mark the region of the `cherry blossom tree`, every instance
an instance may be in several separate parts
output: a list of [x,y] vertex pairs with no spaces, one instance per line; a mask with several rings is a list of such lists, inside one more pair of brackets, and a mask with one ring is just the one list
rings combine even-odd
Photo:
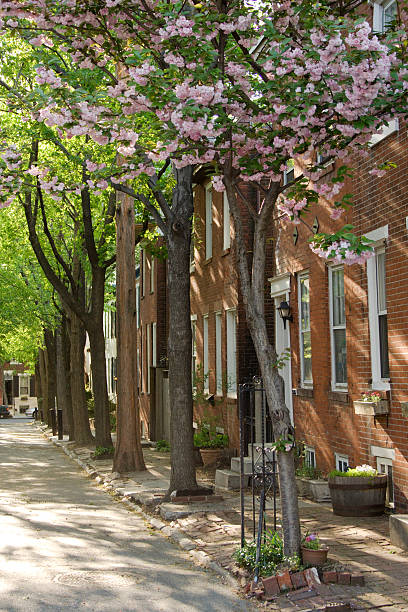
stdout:
[[[331,206],[333,222],[353,203],[343,189],[354,159],[366,155],[371,136],[394,117],[405,117],[408,80],[406,57],[406,1],[400,2],[395,22],[384,34],[374,33],[367,19],[352,12],[359,2],[302,1],[241,2],[237,0],[220,0],[199,4],[142,0],[70,1],[56,5],[50,1],[21,3],[6,2],[0,13],[4,29],[17,31],[27,42],[44,50],[40,76],[46,86],[43,107],[36,112],[36,119],[58,129],[62,139],[81,134],[100,144],[114,143],[123,160],[114,173],[93,164],[87,168],[92,182],[106,181],[119,191],[144,202],[166,237],[169,253],[169,292],[181,277],[185,302],[192,205],[192,168],[198,164],[213,164],[215,188],[227,193],[236,233],[235,245],[247,320],[262,373],[275,434],[278,455],[285,553],[299,551],[300,535],[294,476],[294,433],[284,399],[283,382],[276,367],[277,355],[267,335],[264,310],[265,248],[267,230],[279,215],[298,224],[312,207],[324,202]],[[361,264],[372,254],[369,240],[355,236],[347,225],[332,234],[313,235],[310,246],[318,256],[348,264]],[[170,320],[170,359],[179,357],[187,368],[190,353],[187,348],[189,313],[186,309],[178,326],[184,333],[176,337],[176,320]],[[77,71],[99,72],[107,85],[92,96],[74,87]],[[160,190],[161,164],[174,166],[177,182],[172,209]],[[243,206],[254,223],[253,253],[250,263],[244,249]],[[189,400],[172,416],[183,420],[172,424],[190,434],[191,404]],[[302,170],[288,185],[281,178],[293,158]],[[144,193],[136,193],[131,181],[143,175],[156,204]],[[59,44],[76,71],[45,52]],[[322,158],[336,160],[336,176],[325,182]],[[241,186],[248,182],[260,195],[255,206],[244,197]],[[145,138],[142,127],[143,120],[153,126],[158,139]],[[371,170],[375,175],[386,171],[387,164]],[[177,392],[184,387],[175,385],[172,398],[177,406]],[[184,352],[176,352],[174,340],[178,340]],[[15,164],[12,150],[7,161]]]

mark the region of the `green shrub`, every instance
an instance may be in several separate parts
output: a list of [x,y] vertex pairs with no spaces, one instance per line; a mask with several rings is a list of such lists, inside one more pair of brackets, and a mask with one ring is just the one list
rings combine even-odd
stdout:
[[296,476],[313,479],[321,479],[322,477],[322,472],[316,468],[312,466],[306,465],[305,464],[300,467],[296,469]]
[[159,439],[156,443],[156,451],[167,452],[171,451],[170,450],[170,445],[168,441],[164,439],[160,440]]
[[229,441],[228,435],[219,433],[204,425],[194,434],[194,446],[198,448],[223,448],[228,447]]
[[93,454],[94,457],[109,456],[113,456],[115,451],[115,449],[112,445],[112,447],[107,447],[97,446]]
[[[259,563],[259,575],[266,576],[274,574],[279,566],[286,563],[292,568],[299,566],[299,559],[286,559],[283,550],[283,540],[278,532],[267,531],[265,537],[261,543]],[[256,570],[256,541],[245,542],[243,547],[238,548],[234,553],[233,556],[238,565],[252,572]]]

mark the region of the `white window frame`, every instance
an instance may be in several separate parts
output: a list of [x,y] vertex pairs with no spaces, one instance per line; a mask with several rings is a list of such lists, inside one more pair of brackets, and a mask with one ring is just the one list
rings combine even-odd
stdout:
[[[348,468],[349,466],[349,457],[343,454],[337,453],[335,453],[335,461],[336,469],[339,471],[346,472]],[[347,468],[347,469],[341,469],[346,466],[343,465],[346,464]]]
[[140,282],[137,282],[136,285],[136,324],[138,330],[140,327]]
[[157,367],[157,323],[153,321],[152,326],[152,365],[153,367]]
[[[390,385],[389,378],[381,378],[380,345],[378,322],[377,293],[377,258],[374,256],[367,260],[368,303],[369,315],[370,343],[372,386],[373,390],[387,391],[390,390]],[[372,246],[377,250],[381,248],[385,248],[385,242],[388,237],[388,225],[386,225],[366,234],[366,237],[374,241]]]
[[140,366],[141,362],[140,355],[140,348],[137,348],[136,352],[137,368],[138,384],[138,388],[140,391],[141,393],[142,389],[142,374]]
[[378,1],[373,2],[373,31],[379,33],[384,33],[385,31],[384,15],[387,8],[393,4],[397,4],[396,0],[384,0]]
[[213,215],[212,208],[212,185],[210,182],[205,189],[205,259],[207,260],[212,257],[212,219]]
[[[25,396],[29,397],[30,393],[30,376],[27,374],[19,374],[19,397]],[[23,386],[28,389],[27,390],[26,392],[22,392],[22,384],[24,380],[27,383]]]
[[154,288],[155,290],[154,283],[155,263],[155,259],[153,255],[151,255],[150,262],[150,293],[154,293]]
[[195,387],[195,378],[197,362],[197,345],[196,340],[197,336],[196,331],[197,333],[197,315],[191,315],[191,321],[192,343],[192,361],[191,365],[192,375],[192,384],[193,390]]
[[387,466],[391,467],[392,471],[392,501],[390,501],[390,486],[389,477],[387,480],[386,505],[387,507],[391,508],[395,508],[395,492],[394,479],[393,460],[388,457],[376,456],[376,464],[377,470],[380,475],[385,473],[388,477],[388,469],[386,472],[382,472],[381,465]]
[[221,396],[223,395],[222,374],[222,312],[215,312],[215,333],[216,355],[216,395]]
[[[316,453],[315,448],[308,445],[305,445],[305,457],[304,461],[306,466],[316,468]],[[309,461],[312,456],[313,458],[312,462]]]
[[144,391],[144,360],[143,362],[144,357],[143,342],[143,325],[141,325],[140,330],[140,392],[143,393]]
[[[292,159],[287,162],[293,164],[293,166],[289,168],[286,169],[283,174],[283,185],[287,185],[294,180],[295,176],[294,160]],[[293,178],[289,180],[289,176],[293,171]]]
[[147,394],[149,395],[151,391],[151,379],[150,375],[151,357],[152,353],[151,348],[151,324],[147,324],[146,327],[146,333],[147,349],[146,353],[147,353],[146,357],[147,373]]
[[141,297],[145,297],[146,276],[146,255],[144,250],[142,248],[141,253],[142,262],[141,271],[142,275],[141,282]]
[[330,326],[331,348],[331,385],[333,391],[347,391],[348,387],[347,378],[347,355],[346,358],[346,383],[338,383],[336,380],[335,346],[334,335],[335,330],[339,330],[344,329],[346,334],[346,322],[345,311],[344,314],[344,324],[340,325],[334,325],[333,288],[333,274],[339,270],[343,270],[343,287],[344,285],[344,266],[340,265],[341,266],[329,266],[329,308]]
[[372,136],[368,144],[371,148],[377,144],[393,133],[399,131],[399,120],[396,118],[389,121],[389,122],[379,129],[379,131]]
[[[311,380],[305,380],[304,375],[304,350],[303,333],[308,332],[311,334],[310,315],[310,276],[308,271],[302,273],[298,275],[298,302],[299,324],[299,346],[300,350],[301,372],[301,386],[305,388],[313,388],[313,374]],[[301,285],[303,280],[309,279],[309,328],[302,331],[302,311],[301,304],[302,306],[301,295]]]
[[207,313],[203,317],[203,371],[204,383],[203,387],[204,393],[209,393],[209,317]]
[[236,318],[237,316],[235,308],[226,310],[226,322],[227,344],[227,396],[231,398],[237,398],[237,367],[236,344],[236,328],[237,322]]
[[228,199],[225,191],[223,194],[223,250],[225,251],[231,247],[231,220],[230,209]]

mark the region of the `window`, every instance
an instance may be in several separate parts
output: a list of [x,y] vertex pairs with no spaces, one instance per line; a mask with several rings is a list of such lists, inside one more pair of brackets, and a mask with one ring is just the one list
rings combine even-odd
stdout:
[[367,234],[367,237],[373,240],[377,240],[377,246],[374,257],[370,258],[367,262],[368,296],[369,314],[371,359],[372,377],[372,388],[379,390],[389,390],[389,366],[386,291],[386,255],[384,243],[384,239],[388,236],[388,225]]
[[317,153],[317,163],[323,165],[327,164],[328,166],[329,164],[330,161],[331,163],[331,159],[330,155],[325,155],[321,153]]
[[111,386],[112,394],[116,394],[117,386],[117,359],[113,356],[111,359]]
[[137,283],[136,286],[136,323],[138,330],[140,327],[140,283]]
[[343,455],[338,453],[335,453],[335,457],[336,467],[337,470],[343,472],[347,472],[349,467],[349,461],[348,456]]
[[346,338],[345,304],[344,289],[344,271],[343,267],[336,267],[334,268],[329,268],[329,288],[330,310],[331,342],[332,383],[332,389],[343,389],[347,388],[347,361]]
[[231,244],[231,224],[229,203],[228,200],[227,195],[224,191],[223,198],[223,249],[226,250],[230,248]]
[[209,393],[209,356],[208,333],[208,315],[204,315],[203,320],[203,366],[204,388],[204,392]]
[[141,393],[142,389],[142,383],[141,385],[142,379],[142,375],[140,367],[141,362],[140,357],[140,350],[141,349],[137,348],[136,357],[137,361],[137,365],[138,389]]
[[29,378],[27,375],[23,375],[19,377],[19,396],[28,396],[29,394]]
[[154,280],[155,266],[155,260],[153,256],[154,255],[151,255],[150,264],[150,293],[154,293],[155,284]]
[[216,395],[223,395],[222,382],[222,319],[222,313],[218,311],[215,315],[215,327],[216,341],[215,339],[216,347]]
[[151,382],[150,377],[151,355],[152,355],[151,348],[151,324],[147,324],[146,327],[146,333],[147,353],[146,357],[147,377],[147,394],[150,394],[150,390]]
[[144,360],[143,339],[143,326],[141,326],[140,329],[140,392],[143,393],[144,391]]
[[197,358],[196,335],[196,315],[193,315],[194,319],[192,318],[191,322],[192,338],[192,382],[193,388],[195,387],[196,367]]
[[205,258],[208,259],[212,257],[212,189],[211,185],[207,185],[205,192]]
[[314,448],[309,446],[305,446],[305,465],[309,467],[315,468],[316,466],[316,459],[315,450]]
[[385,32],[391,25],[397,16],[397,2],[394,0],[385,0],[381,2],[378,1],[373,3],[373,31],[382,33]]
[[111,324],[111,338],[116,338],[116,311],[112,311],[110,312]]
[[284,172],[283,181],[284,185],[286,185],[293,181],[295,177],[294,166],[294,161],[293,159],[289,159],[287,163],[287,168]]
[[237,391],[237,375],[236,370],[237,366],[236,359],[236,309],[226,310],[226,320],[227,342],[227,395],[231,397],[236,397]]
[[303,274],[299,276],[298,284],[299,302],[299,319],[300,341],[301,369],[301,385],[309,385],[309,386],[313,384],[312,373],[312,359],[311,342],[310,319],[310,303],[309,280],[308,274]]
[[152,366],[155,367],[157,366],[157,325],[155,321],[153,324],[152,322]]
[[387,481],[386,504],[389,507],[394,507],[394,495],[393,472],[393,463],[392,459],[381,457],[377,457],[377,471],[381,474],[386,474],[388,477]]
[[141,249],[141,259],[142,263],[141,268],[141,297],[145,297],[145,291],[146,271],[146,264],[145,266],[146,258],[145,251]]

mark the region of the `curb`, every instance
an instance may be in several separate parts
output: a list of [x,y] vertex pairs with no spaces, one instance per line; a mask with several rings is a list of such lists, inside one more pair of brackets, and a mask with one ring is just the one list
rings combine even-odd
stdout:
[[212,571],[222,577],[225,583],[232,588],[239,589],[240,587],[237,579],[221,566],[207,553],[197,548],[195,541],[188,536],[183,530],[171,526],[163,521],[151,516],[130,496],[123,496],[115,486],[112,480],[104,478],[95,468],[92,464],[82,461],[74,451],[72,451],[59,441],[52,438],[49,434],[46,426],[37,425],[44,437],[55,446],[61,450],[80,467],[84,470],[89,478],[93,479],[98,484],[102,485],[105,491],[116,494],[119,502],[140,514],[150,527],[160,532],[172,542],[188,553],[194,564]]

